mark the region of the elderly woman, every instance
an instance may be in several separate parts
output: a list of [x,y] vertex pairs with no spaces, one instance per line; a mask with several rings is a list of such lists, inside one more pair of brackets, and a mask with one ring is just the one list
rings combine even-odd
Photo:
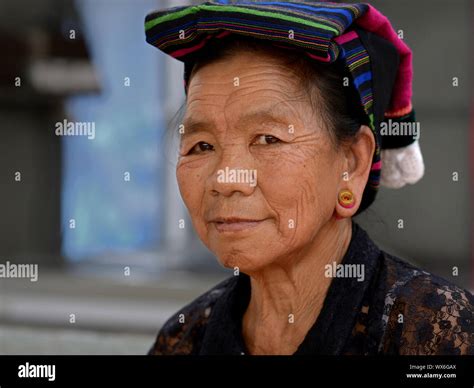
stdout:
[[298,2],[211,1],[195,6],[173,8],[148,15],[146,22],[147,41],[185,64],[186,111],[180,130],[179,159],[176,170],[179,187],[197,234],[224,266],[233,270],[233,275],[176,313],[162,328],[149,354],[424,354],[474,354],[474,299],[470,293],[380,250],[351,218],[371,205],[380,182],[393,188],[416,182],[424,172],[422,158],[414,134],[388,130],[398,123],[415,124],[411,101],[411,51],[396,35],[387,19],[370,5]]

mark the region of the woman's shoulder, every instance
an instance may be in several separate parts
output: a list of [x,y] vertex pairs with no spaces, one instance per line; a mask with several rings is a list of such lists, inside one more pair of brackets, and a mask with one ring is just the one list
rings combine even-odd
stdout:
[[385,263],[387,270],[387,279],[383,321],[386,325],[386,330],[384,335],[383,346],[385,352],[401,354],[474,354],[474,297],[469,291],[465,290],[451,282],[412,265],[392,255],[385,254]]
[[168,319],[159,332],[155,342],[147,354],[151,355],[185,355],[196,354],[199,349],[210,314],[216,302],[235,281],[235,275],[218,284],[175,313],[172,317]]

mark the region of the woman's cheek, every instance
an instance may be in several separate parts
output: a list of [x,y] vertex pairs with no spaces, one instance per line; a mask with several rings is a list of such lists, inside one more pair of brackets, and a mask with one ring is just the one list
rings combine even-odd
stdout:
[[282,146],[277,157],[269,158],[269,153],[265,154],[266,158],[259,158],[258,169],[258,183],[264,197],[269,206],[278,216],[278,228],[281,237],[297,241],[315,229],[321,217],[322,209],[318,209],[318,205],[325,206],[327,202],[324,197],[324,192],[328,187],[320,183],[325,174],[326,164],[322,159],[324,155],[315,151],[314,147],[294,147],[290,150],[285,150]]
[[205,180],[204,178],[206,169],[205,164],[200,163],[196,163],[196,161],[191,161],[181,160],[177,166],[176,173],[179,189],[184,202],[189,211],[193,215],[198,210],[197,205],[201,202],[200,199],[205,188]]
[[297,163],[293,163],[289,157],[281,156],[273,159],[266,159],[264,163],[261,159],[257,165],[258,177],[258,186],[265,201],[277,217],[277,225],[280,235],[284,236],[293,235],[296,230],[300,197],[301,186],[303,175],[302,167]]
[[302,179],[314,179],[314,160],[309,160],[306,158],[302,158],[300,152],[292,152],[292,150],[281,147],[278,152],[272,151],[261,152],[256,158],[256,165],[258,176],[258,185],[268,193],[268,195],[281,196],[282,199],[287,197],[290,201],[293,194],[297,191],[300,186]]

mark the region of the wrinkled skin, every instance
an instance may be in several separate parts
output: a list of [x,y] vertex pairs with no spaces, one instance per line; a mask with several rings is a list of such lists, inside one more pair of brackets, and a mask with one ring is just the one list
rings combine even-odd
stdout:
[[[224,60],[215,61],[198,69],[190,80],[179,159],[176,172],[181,194],[200,239],[218,258],[223,266],[236,268],[252,277],[252,297],[243,324],[246,343],[252,353],[293,353],[318,314],[331,280],[323,276],[323,266],[329,262],[341,260],[348,246],[351,235],[351,218],[357,210],[368,178],[375,145],[373,135],[368,127],[362,125],[358,135],[351,144],[337,146],[320,117],[313,109],[307,94],[303,92],[293,73],[276,58],[264,53],[250,53],[241,51]],[[227,168],[256,171],[256,186],[245,182],[218,181],[218,172]],[[338,192],[343,189],[352,190],[356,205],[349,210],[338,205]],[[288,328],[287,316],[291,313],[297,317],[298,324]],[[238,223],[231,219],[223,223],[221,218],[230,217],[252,221]],[[343,173],[348,173],[349,180],[343,180]]]

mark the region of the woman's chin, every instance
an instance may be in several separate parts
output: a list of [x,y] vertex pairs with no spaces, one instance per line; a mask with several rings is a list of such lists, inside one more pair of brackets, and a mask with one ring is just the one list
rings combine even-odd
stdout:
[[232,270],[236,274],[236,269],[239,272],[249,273],[256,272],[268,265],[268,257],[263,258],[258,255],[253,255],[251,258],[247,255],[238,254],[234,253],[223,253],[217,256],[219,261],[221,265]]

